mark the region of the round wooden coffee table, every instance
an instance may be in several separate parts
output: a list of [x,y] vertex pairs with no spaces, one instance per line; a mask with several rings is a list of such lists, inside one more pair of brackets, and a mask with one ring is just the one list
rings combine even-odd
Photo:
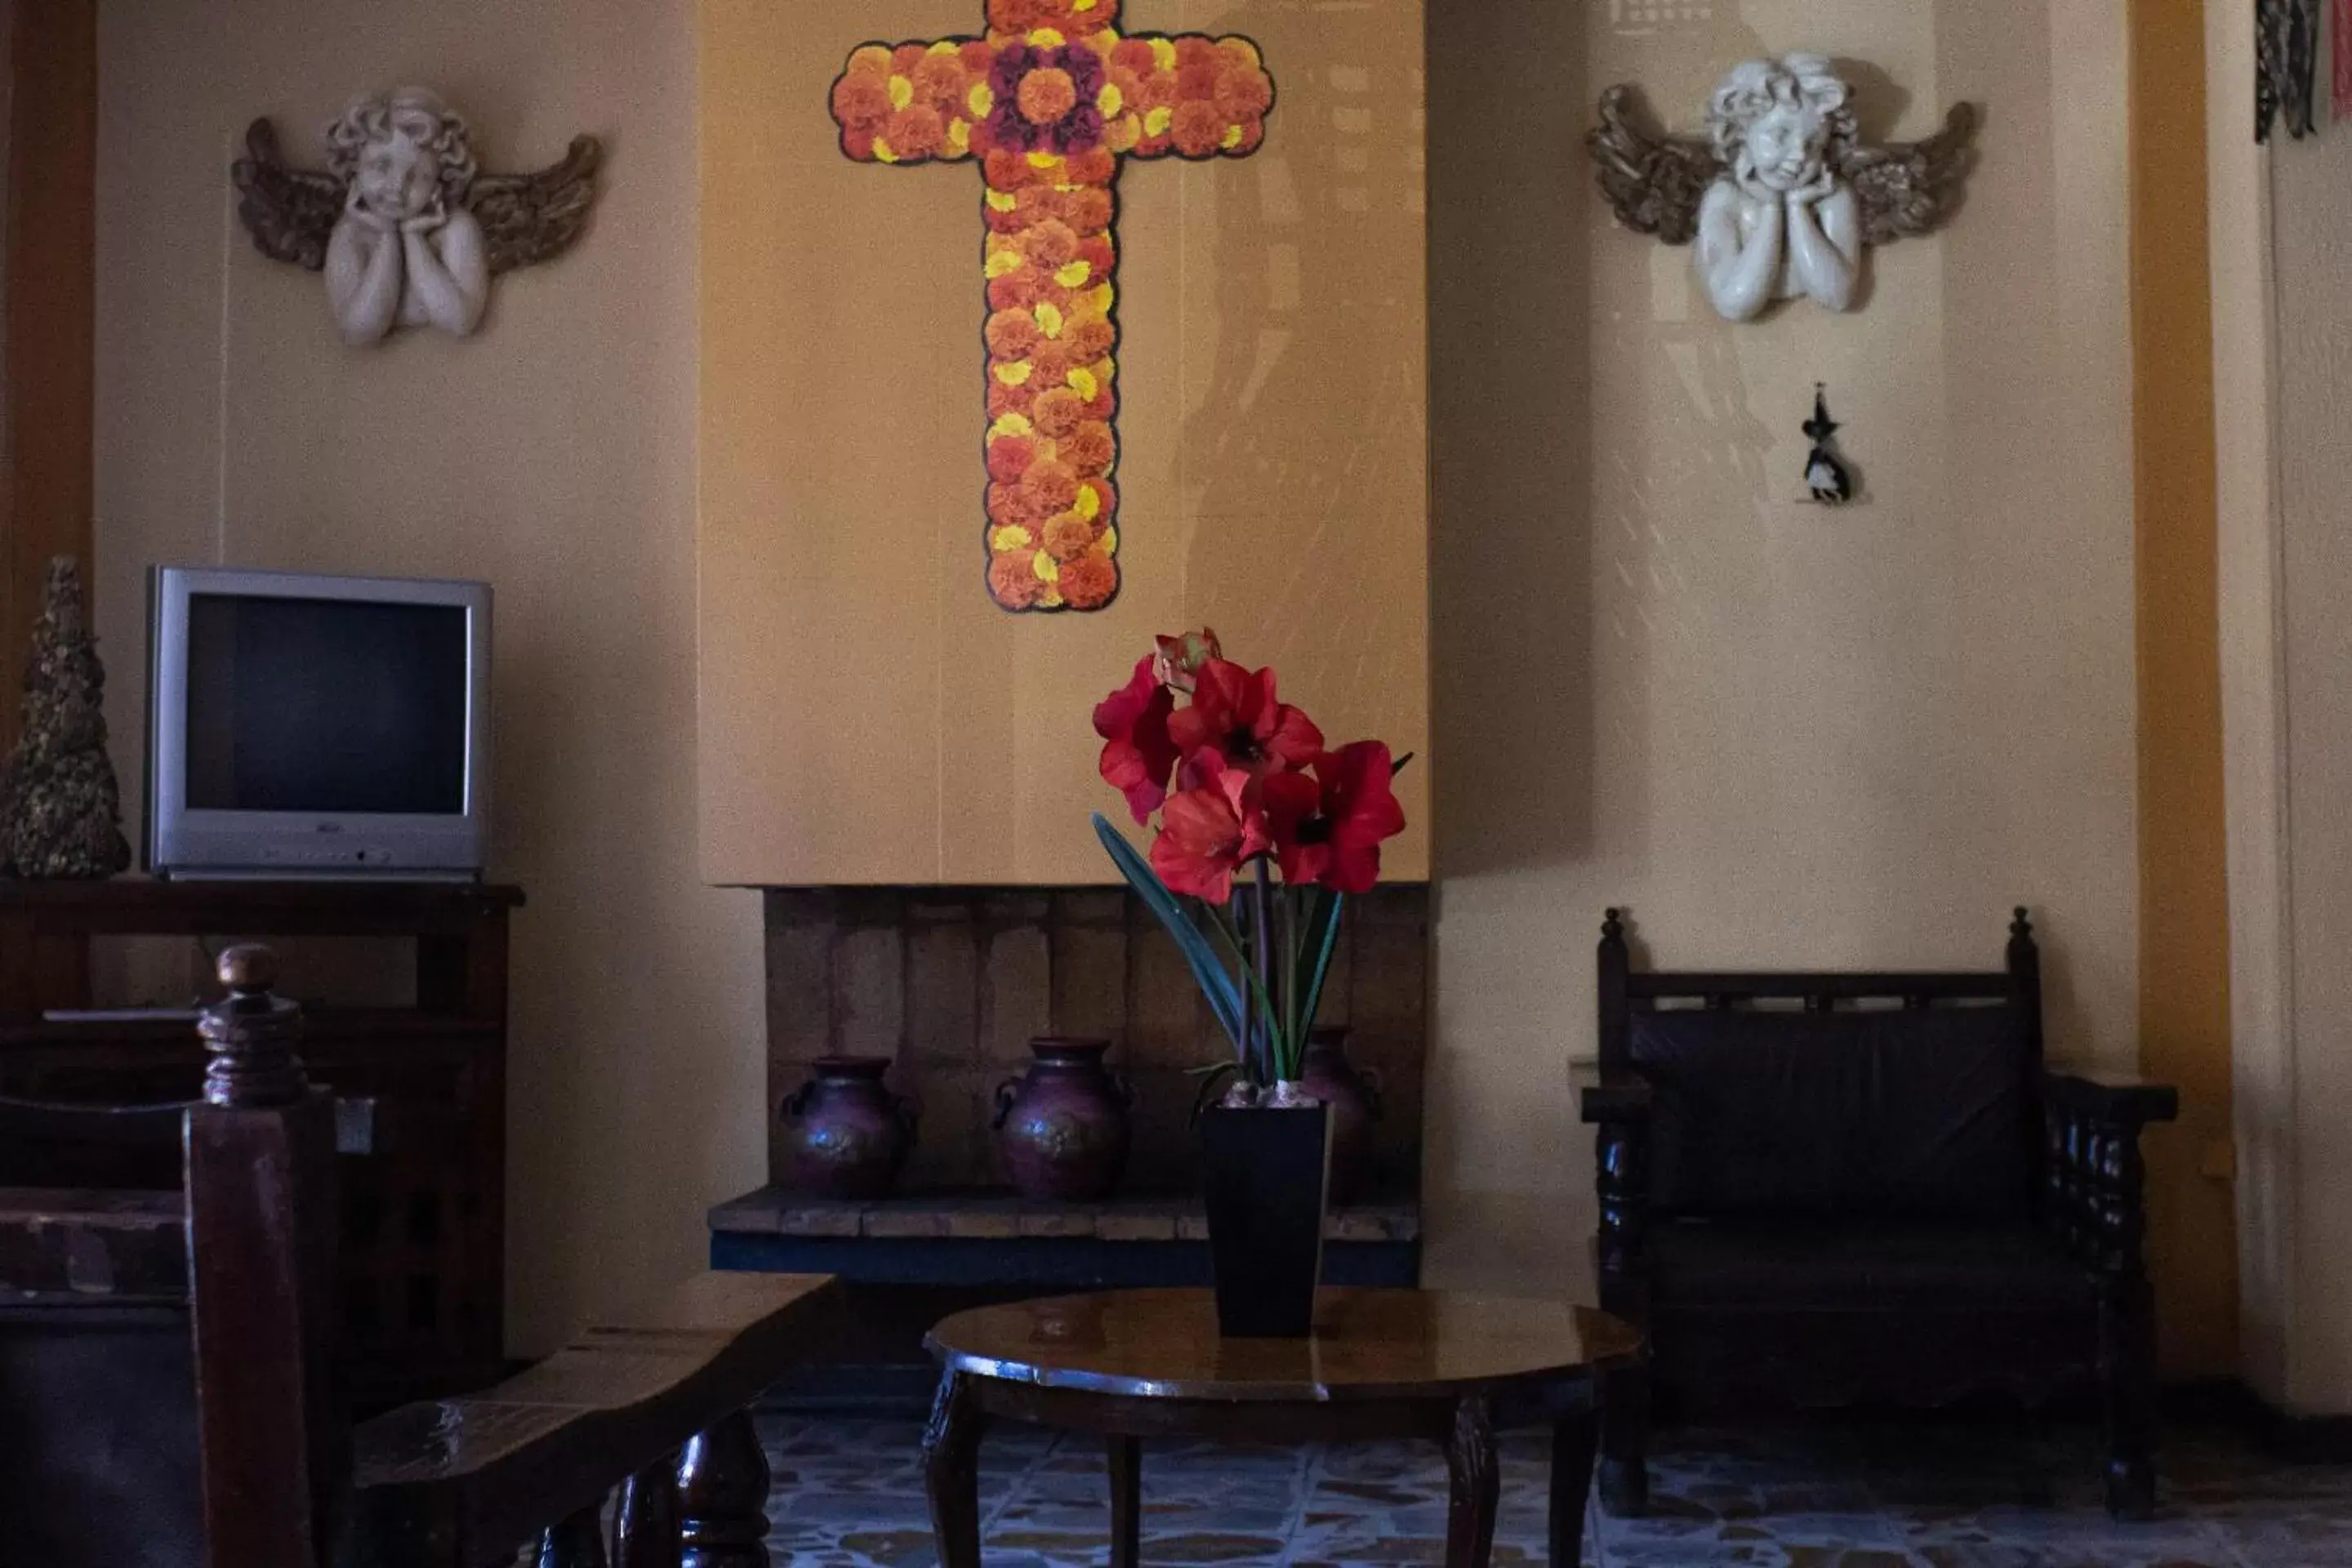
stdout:
[[1549,1534],[1554,1563],[1576,1564],[1596,1444],[1597,1379],[1637,1363],[1642,1341],[1634,1329],[1593,1309],[1566,1303],[1413,1290],[1328,1290],[1319,1299],[1315,1337],[1301,1341],[1221,1339],[1208,1290],[1160,1289],[1055,1298],[967,1311],[941,1321],[926,1342],[944,1371],[925,1438],[927,1488],[943,1568],[980,1568],[977,1452],[989,1420],[1004,1417],[1108,1438],[1112,1502],[1112,1563],[1128,1568],[1139,1563],[1139,1438],[1167,1435],[1253,1442],[1331,1443],[1415,1437],[1442,1445],[1451,1478],[1447,1563],[1473,1568],[1489,1562],[1498,1497],[1496,1431],[1549,1423],[1555,1431]]

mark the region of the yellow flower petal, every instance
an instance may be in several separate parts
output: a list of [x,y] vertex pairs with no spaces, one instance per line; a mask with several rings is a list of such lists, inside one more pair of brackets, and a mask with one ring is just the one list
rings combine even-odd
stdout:
[[[989,255],[984,265],[984,275],[991,279],[1001,278],[1019,270],[1025,264],[1018,250],[1002,249]],[[877,153],[881,145],[877,141]]]
[[1243,129],[1239,124],[1228,126],[1221,145],[1224,150],[1231,151],[1238,147],[1243,140]]
[[1097,96],[1097,106],[1107,121],[1115,118],[1121,112],[1124,102],[1123,96],[1116,84],[1107,83]]
[[1093,521],[1101,510],[1101,499],[1099,493],[1091,484],[1080,487],[1075,505],[1075,510],[1079,517],[1089,522]]
[[947,139],[951,151],[960,155],[969,153],[971,123],[961,118],[950,121]]
[[993,91],[986,81],[981,81],[974,84],[967,97],[967,105],[975,120],[984,120],[994,108]]
[[1146,136],[1156,137],[1166,133],[1172,121],[1172,111],[1169,107],[1161,106],[1150,109],[1144,115],[1142,124]]
[[1027,36],[1026,43],[1040,47],[1057,47],[1066,42],[1065,36],[1057,30],[1050,27],[1044,27],[1034,30]]
[[1107,525],[1102,538],[1097,542],[1098,549],[1107,557],[1116,554],[1118,542],[1116,525]]
[[1263,66],[1263,57],[1252,39],[1239,35],[1228,35],[1219,39],[1220,47],[1229,50],[1237,50],[1254,66]]
[[1114,153],[1125,153],[1132,150],[1141,137],[1141,127],[1139,118],[1132,113],[1121,115],[1107,126],[1105,145]]
[[1097,6],[1098,0],[1072,0],[1072,8],[1074,12],[1082,14],[1092,10]]
[[914,89],[910,79],[907,76],[895,74],[889,78],[887,87],[889,100],[894,109],[904,110],[912,103],[914,96]]
[[1091,275],[1091,265],[1084,259],[1075,259],[1057,269],[1055,275],[1055,281],[1064,288],[1075,289],[1086,284]]
[[1056,587],[1049,585],[1039,600],[1039,608],[1055,609],[1062,607],[1066,602]]
[[1000,416],[991,426],[988,435],[990,440],[1004,437],[1024,437],[1032,434],[1034,427],[1027,416],[1016,412],[1009,412]]
[[1047,301],[1039,304],[1034,310],[1034,318],[1041,330],[1048,339],[1057,338],[1061,335],[1065,323],[1063,313],[1054,303]]
[[954,41],[943,40],[931,44],[926,52],[931,56],[952,55],[960,52],[960,45]]
[[1107,280],[1092,291],[1091,305],[1097,313],[1107,317],[1114,307],[1116,299],[1115,289],[1112,283]]
[[875,158],[883,163],[894,163],[898,161],[898,156],[890,149],[883,139],[877,137],[872,143],[872,152]]
[[1075,367],[1067,374],[1067,384],[1083,397],[1090,402],[1097,396],[1099,389],[1097,381],[1092,373],[1084,367]]
[[1058,567],[1051,556],[1045,550],[1038,550],[1033,558],[1033,567],[1037,576],[1041,581],[1050,584],[1058,582]]
[[1003,554],[1031,548],[1036,542],[1028,529],[1016,525],[1009,525],[994,529],[990,535],[990,546],[993,552]]
[[1156,67],[1160,69],[1174,69],[1177,64],[1178,55],[1173,40],[1164,37],[1154,37],[1149,40],[1154,55]]
[[1032,152],[1026,155],[1029,164],[1034,168],[1040,170],[1050,170],[1059,165],[1062,161],[1059,155],[1047,153]]
[[993,374],[998,380],[1007,385],[1017,386],[1025,384],[1032,374],[1033,367],[1028,361],[997,364],[993,368]]
[[849,58],[849,69],[854,72],[881,76],[886,76],[889,73],[894,58],[893,53],[888,47],[878,45],[866,45],[854,51]]
[[1016,199],[1013,195],[991,188],[985,194],[986,204],[993,210],[999,212],[1012,212],[1018,206]]

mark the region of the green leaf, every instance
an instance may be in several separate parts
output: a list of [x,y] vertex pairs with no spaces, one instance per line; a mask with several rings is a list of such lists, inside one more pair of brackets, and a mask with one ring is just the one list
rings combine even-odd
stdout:
[[1242,1001],[1234,981],[1191,916],[1146,860],[1107,818],[1098,813],[1092,816],[1094,828],[1120,873],[1179,944],[1196,983],[1200,985],[1218,1020],[1238,1049],[1242,1030]]
[[1299,1029],[1302,1037],[1312,1028],[1336,946],[1346,894],[1331,891],[1320,898],[1308,920],[1304,946],[1305,952],[1313,955],[1311,973],[1304,986]]

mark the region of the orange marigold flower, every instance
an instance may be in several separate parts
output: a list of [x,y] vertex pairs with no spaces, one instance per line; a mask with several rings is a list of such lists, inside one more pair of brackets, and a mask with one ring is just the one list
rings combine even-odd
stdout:
[[911,76],[928,56],[928,46],[920,42],[908,41],[897,46],[892,52],[893,69],[898,74]]
[[1028,359],[1041,340],[1041,334],[1033,316],[1026,311],[1007,310],[995,312],[988,320],[983,332],[991,353],[998,359],[1010,362]]
[[1116,342],[1116,330],[1108,321],[1099,317],[1092,317],[1076,323],[1066,331],[1065,342],[1074,362],[1090,363],[1109,353]]
[[1027,413],[1035,390],[1028,385],[1009,385],[991,375],[987,381],[987,416],[992,422],[1009,412]]
[[967,39],[959,45],[958,56],[969,77],[985,78],[992,68],[996,55],[996,47],[983,39]]
[[998,310],[1019,310],[1034,306],[1042,297],[1045,283],[1034,268],[1025,268],[989,282],[988,300],[992,309]]
[[1070,154],[1066,160],[1066,179],[1068,184],[1085,186],[1108,186],[1117,174],[1118,164],[1112,154],[1098,146],[1084,152]]
[[1064,599],[1072,608],[1083,610],[1097,608],[1108,603],[1116,592],[1118,584],[1118,569],[1111,560],[1098,552],[1082,556],[1060,566],[1057,584]]
[[1058,268],[1075,258],[1078,248],[1077,237],[1070,227],[1056,218],[1046,218],[1024,233],[1018,242],[1024,254],[1034,267],[1046,272]]
[[968,90],[968,78],[963,61],[957,54],[928,55],[913,74],[911,80],[918,99],[945,111],[961,108]]
[[1001,484],[1012,484],[1018,481],[1036,458],[1036,444],[1030,437],[1003,436],[988,442],[987,467],[992,479]]
[[1115,252],[1111,242],[1106,236],[1098,235],[1081,241],[1077,257],[1088,263],[1093,276],[1097,279],[1108,275],[1116,265]]
[[877,44],[863,46],[852,52],[846,67],[848,72],[872,75],[885,79],[889,74],[892,65],[891,51],[887,47]]
[[1066,382],[1074,362],[1068,348],[1061,343],[1049,342],[1040,344],[1031,356],[1032,376],[1038,391],[1061,385]]
[[990,563],[987,575],[990,594],[995,602],[1007,609],[1021,610],[1032,607],[1044,594],[1044,584],[1037,578],[1029,554],[1015,552],[995,557]]
[[870,133],[881,127],[893,112],[886,80],[874,74],[861,71],[843,76],[834,87],[831,101],[834,117],[843,127]]
[[1097,478],[1108,470],[1116,455],[1115,440],[1108,425],[1097,421],[1083,422],[1057,444],[1057,457],[1084,478]]
[[1021,490],[1041,508],[1039,519],[1067,510],[1076,502],[1078,488],[1078,478],[1068,466],[1055,459],[1041,458],[1033,462],[1020,482]]
[[1238,139],[1227,151],[1237,157],[1255,151],[1263,142],[1265,133],[1263,119],[1253,117],[1240,122]]
[[1038,432],[1057,440],[1072,432],[1086,416],[1086,404],[1075,392],[1066,387],[1056,387],[1038,395],[1030,411],[1030,416]]
[[1172,108],[1177,100],[1177,76],[1173,70],[1154,69],[1143,78],[1136,101],[1141,109]]
[[1145,76],[1156,68],[1156,54],[1150,42],[1140,38],[1127,38],[1118,43],[1112,51],[1111,59],[1114,65],[1139,77]]
[[1177,73],[1177,92],[1180,100],[1211,101],[1214,99],[1219,74],[1217,62],[1213,59],[1180,64]]
[[998,526],[1020,526],[1036,529],[1048,517],[1065,508],[1047,505],[1024,481],[1020,484],[993,484],[989,487],[987,497],[987,511],[990,521]]
[[1085,186],[1062,194],[1061,200],[1063,220],[1084,237],[1097,235],[1108,229],[1113,218],[1113,204],[1110,193],[1106,189],[1093,186]]
[[937,110],[927,104],[917,102],[892,115],[882,134],[893,153],[903,161],[930,156],[940,151],[945,141],[945,127]]
[[1173,39],[1179,68],[1198,64],[1217,65],[1220,53],[1214,40],[1202,34],[1185,34]]
[[870,161],[873,156],[874,135],[871,132],[844,128],[840,141],[845,156],[855,161]]
[[1107,524],[1115,517],[1118,504],[1118,496],[1114,486],[1108,479],[1097,478],[1086,480],[1086,487],[1095,491],[1098,499],[1097,521]]
[[1213,100],[1230,122],[1239,122],[1263,116],[1273,104],[1273,89],[1270,78],[1262,70],[1252,68],[1228,68],[1218,75]]
[[1222,144],[1226,126],[1223,118],[1211,102],[1188,101],[1178,105],[1171,126],[1171,137],[1178,151],[1189,157],[1206,156],[1215,152]]
[[1067,563],[1091,550],[1097,536],[1095,525],[1074,511],[1064,511],[1048,520],[1044,528],[1043,546],[1056,562]]
[[1049,67],[1030,71],[1021,81],[1016,99],[1022,113],[1033,125],[1048,125],[1058,121],[1076,105],[1076,94],[1075,85],[1069,74],[1060,68]]
[[1014,211],[1024,228],[1051,218],[1059,216],[1061,209],[1061,194],[1049,186],[1032,184],[1016,193]]
[[984,204],[983,216],[987,229],[992,234],[1009,237],[1014,235],[1026,226],[1017,211],[1005,211]]
[[1023,153],[999,149],[988,152],[984,163],[984,175],[988,186],[1000,191],[1014,192],[1030,184],[1032,169]]

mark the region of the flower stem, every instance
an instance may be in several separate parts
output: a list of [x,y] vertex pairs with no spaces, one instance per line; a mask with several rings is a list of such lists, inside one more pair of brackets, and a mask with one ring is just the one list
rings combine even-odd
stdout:
[[1268,1034],[1268,1065],[1275,1081],[1280,1081],[1286,1068],[1287,1050],[1281,1026],[1273,953],[1272,875],[1267,859],[1262,856],[1257,862],[1254,890],[1254,947],[1256,970],[1261,978],[1260,991],[1265,1005]]

